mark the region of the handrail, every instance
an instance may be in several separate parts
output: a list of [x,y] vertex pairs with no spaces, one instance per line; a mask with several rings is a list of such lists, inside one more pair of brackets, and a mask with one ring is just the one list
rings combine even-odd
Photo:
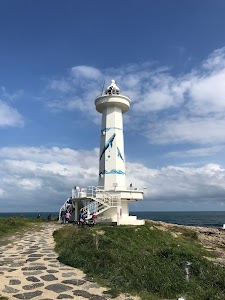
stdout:
[[116,207],[121,205],[121,201],[120,197],[113,197],[107,193],[103,193],[103,198],[98,198],[96,197],[92,199],[94,200],[87,205],[85,206],[80,210],[84,213],[85,217],[85,218],[89,218],[89,214],[90,215],[96,214],[97,215],[101,213],[105,210],[111,207]]
[[66,210],[66,205],[70,199],[70,197],[68,198],[67,199],[63,205],[61,207],[59,211],[59,222],[61,219],[61,212],[63,209]]
[[[80,190],[75,191],[74,195],[73,193],[73,198],[81,198],[88,197],[92,198],[96,196],[96,193],[110,193],[110,190],[106,188],[108,187],[100,186],[96,186],[98,187],[92,186],[87,186],[87,187],[79,189]],[[126,189],[123,188],[125,187],[120,187],[118,186],[114,188],[111,188],[111,191],[115,191],[114,192],[118,191],[118,192],[122,191],[131,192],[137,191],[141,191],[143,192],[145,188],[139,188],[132,186]],[[80,196],[83,194],[84,194],[84,196]]]

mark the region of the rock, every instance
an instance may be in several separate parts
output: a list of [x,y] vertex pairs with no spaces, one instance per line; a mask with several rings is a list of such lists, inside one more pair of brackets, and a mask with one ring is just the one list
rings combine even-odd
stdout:
[[89,293],[89,292],[82,290],[74,290],[73,293],[75,296],[80,296],[86,298],[90,298],[91,297],[95,295]]
[[58,278],[51,274],[46,275],[40,277],[45,281],[49,281],[58,280]]
[[93,296],[88,299],[91,300],[106,300],[106,298],[102,296],[97,295],[93,295]]
[[24,290],[30,290],[35,289],[35,288],[44,286],[44,283],[34,283],[30,285],[26,285],[22,287]]
[[16,279],[12,279],[9,281],[9,285],[17,285],[21,283],[21,281]]
[[2,290],[2,292],[9,293],[16,293],[20,291],[18,290],[8,286],[4,286],[6,287]]
[[59,299],[74,299],[74,297],[66,294],[61,294],[56,298]]
[[26,280],[34,282],[40,282],[40,281],[37,277],[31,276],[29,277],[27,277]]
[[22,268],[22,271],[26,271],[37,270],[45,270],[48,268],[43,266],[38,265],[36,266],[30,267],[26,267]]
[[60,271],[56,270],[50,269],[52,270],[47,270],[48,273],[58,273]]
[[37,270],[38,271],[24,272],[22,273],[26,276],[33,275],[38,275],[43,273],[43,271]]
[[38,296],[42,295],[43,292],[41,291],[33,291],[35,292],[31,292],[19,294],[13,295],[15,297],[19,299],[31,299]]
[[73,272],[69,272],[67,273],[62,273],[62,277],[71,277],[76,275],[77,274]]
[[62,283],[66,284],[77,285],[75,286],[82,285],[86,282],[85,280],[77,279],[70,279],[62,281]]
[[60,283],[58,284],[53,284],[46,287],[44,288],[50,290],[51,290],[57,293],[65,292],[65,291],[73,289],[72,288],[72,287],[64,285],[65,284],[60,284]]

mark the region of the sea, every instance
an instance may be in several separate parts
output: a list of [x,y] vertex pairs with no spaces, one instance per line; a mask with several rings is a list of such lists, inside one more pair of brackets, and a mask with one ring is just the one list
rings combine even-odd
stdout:
[[148,219],[156,221],[161,221],[174,224],[190,226],[197,226],[215,228],[222,228],[223,224],[225,224],[225,211],[186,211],[184,212],[141,212],[131,213],[131,215],[135,215],[140,219]]
[[[197,226],[215,228],[222,228],[223,224],[225,224],[225,211],[196,211],[174,212],[153,212],[145,211],[143,212],[130,212],[130,215],[136,215],[140,219],[147,219],[157,221],[161,221],[174,224],[190,226]],[[50,212],[23,212],[13,213],[9,212],[7,213],[0,213],[0,218],[6,218],[16,216],[22,216],[26,218],[37,218],[39,213],[42,219],[47,219]],[[54,221],[58,216],[58,212],[51,212],[52,218]]]

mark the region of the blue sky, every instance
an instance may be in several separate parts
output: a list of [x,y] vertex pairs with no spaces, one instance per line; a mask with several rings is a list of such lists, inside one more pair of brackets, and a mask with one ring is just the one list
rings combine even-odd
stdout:
[[128,95],[132,101],[130,111],[124,115],[125,147],[127,167],[127,183],[146,187],[145,200],[131,205],[131,210],[171,211],[180,210],[225,210],[225,40],[224,34],[225,22],[225,2],[218,0],[181,1],[177,0],[102,1],[16,0],[3,0],[0,4],[0,211],[56,211],[69,195],[73,186],[97,185],[101,115],[95,111],[94,100],[101,92],[103,81],[107,86],[113,78],[123,94]]

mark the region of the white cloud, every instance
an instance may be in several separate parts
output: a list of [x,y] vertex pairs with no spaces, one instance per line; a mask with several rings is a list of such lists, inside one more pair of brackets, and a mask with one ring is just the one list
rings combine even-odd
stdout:
[[142,102],[141,105],[139,103],[135,105],[134,106],[134,110],[138,111],[139,113],[141,112],[145,112],[158,111],[173,106],[174,100],[174,98],[168,93],[161,91],[155,90],[157,91],[152,91],[148,94]]
[[53,79],[49,81],[48,85],[48,89],[56,90],[57,92],[57,90],[63,93],[69,92],[72,88],[71,84],[66,80],[65,79],[55,80],[57,79]]
[[0,127],[15,126],[23,126],[24,124],[23,118],[19,112],[16,109],[9,105],[5,102],[1,100],[0,101]]
[[161,169],[149,169],[143,166],[135,164],[129,164],[129,175],[133,183],[147,187],[147,193],[146,197],[151,201],[164,200],[166,202],[174,201],[180,204],[185,201],[190,202],[194,200],[200,202],[209,199],[212,203],[219,200],[220,202],[224,203],[225,199],[225,169],[223,169],[218,165],[214,164],[210,164],[203,167],[195,168],[169,166]]
[[189,109],[193,115],[202,115],[216,113],[225,113],[225,67],[224,69],[208,76],[201,77],[195,80],[190,90],[190,98]]
[[2,180],[3,184],[5,184],[13,186],[13,187],[19,189],[17,190],[23,191],[21,190],[35,191],[39,189],[43,186],[43,182],[41,180],[33,178],[34,179],[26,178],[18,178],[18,176],[7,176],[9,177]]
[[225,120],[211,117],[205,118],[181,117],[178,119],[166,119],[161,122],[149,125],[146,135],[151,143],[163,144],[176,143],[184,143],[209,144],[220,144],[224,143],[225,139],[225,130],[224,132],[225,124]]
[[207,59],[203,62],[203,68],[214,71],[216,68],[216,70],[220,69],[224,69],[225,67],[225,47],[223,47],[218,49],[217,49],[211,53]]
[[122,93],[131,97],[131,109],[129,113],[129,117],[124,120],[131,120],[135,125],[132,130],[141,130],[142,134],[145,135],[149,142],[154,144],[187,143],[192,143],[206,145],[214,143],[216,145],[223,144],[225,139],[224,131],[225,99],[225,47],[216,50],[198,67],[185,74],[172,75],[172,71],[166,67],[157,67],[154,63],[131,64],[117,68],[113,68],[101,70],[90,66],[73,66],[66,76],[60,79],[53,79],[51,87],[58,89],[57,82],[62,83],[61,93],[54,93],[54,89],[50,93],[48,104],[51,109],[64,110],[74,110],[81,111],[95,122],[99,122],[100,118],[94,109],[94,100],[101,92],[102,83],[104,77],[106,86],[110,83],[111,79],[115,79]]
[[186,157],[184,158],[191,157],[197,157],[210,156],[218,153],[219,152],[224,151],[225,147],[225,146],[210,146],[212,147],[207,147],[192,149],[180,151],[175,151],[167,153],[165,156],[170,157]]
[[6,193],[4,190],[5,189],[0,188],[0,200],[2,197],[3,199]]
[[[90,151],[81,150],[77,151],[67,148],[61,149],[57,147],[50,148],[20,147],[11,148],[7,147],[5,148],[0,148],[0,191],[5,191],[2,197],[7,203],[7,207],[5,207],[5,202],[0,204],[1,210],[14,211],[30,211],[35,210],[44,211],[49,209],[53,210],[57,210],[71,193],[71,189],[75,184],[80,185],[97,185],[98,163],[98,149],[94,149]],[[17,201],[15,203],[15,197]]]
[[12,102],[17,99],[21,97],[23,94],[23,90],[19,90],[14,92],[10,92],[7,90],[5,86],[1,86],[0,89],[0,97],[4,99],[8,100]]
[[[0,202],[0,207],[1,211],[30,211],[56,211],[70,195],[72,187],[76,185],[83,187],[90,185],[97,185],[98,177],[98,154],[99,149],[94,149],[90,151],[85,151],[81,150],[77,151],[67,148],[60,148],[56,147],[50,148],[27,148],[0,148],[0,197],[5,200]],[[225,202],[225,169],[216,164],[209,164],[202,167],[182,167],[170,166],[159,169],[151,169],[138,162],[127,162],[127,186],[131,183],[135,186],[140,187],[146,187],[146,193],[145,198],[149,200],[149,205],[156,204],[160,201],[166,204],[172,202],[181,205],[190,201],[200,202],[206,200],[213,204],[215,201],[219,204]],[[140,202],[137,209],[141,210],[142,205]],[[7,207],[4,205],[7,201]]]
[[71,72],[72,76],[76,78],[77,79],[81,78],[86,79],[96,80],[97,79],[102,77],[101,71],[96,68],[88,66],[74,66],[76,67],[72,67]]

